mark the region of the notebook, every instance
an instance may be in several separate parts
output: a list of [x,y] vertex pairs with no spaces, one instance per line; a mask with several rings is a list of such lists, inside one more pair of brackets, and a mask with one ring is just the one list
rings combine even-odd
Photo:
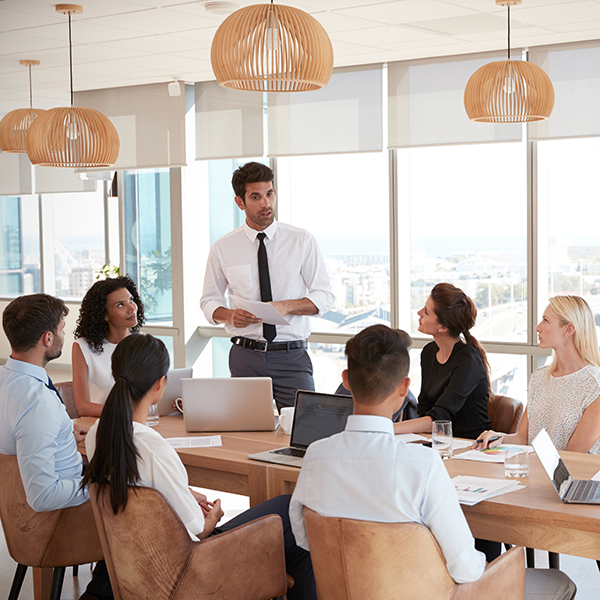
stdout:
[[561,500],[566,503],[600,504],[600,481],[582,480],[573,480],[569,472],[545,429],[542,429],[532,443],[538,457],[555,488]]
[[294,416],[291,433],[290,446],[269,451],[248,455],[250,459],[266,462],[301,467],[306,449],[314,441],[328,437],[344,430],[348,417],[353,412],[352,396],[326,394],[315,392],[299,390],[296,395]]
[[192,368],[183,368],[179,369],[172,369],[168,371],[167,378],[167,384],[163,395],[158,404],[159,415],[162,416],[168,415],[172,413],[178,413],[177,409],[173,409],[173,403],[176,399],[181,397],[180,380],[183,378],[191,378],[193,373]]
[[189,432],[262,431],[272,431],[276,427],[273,404],[272,383],[271,378],[207,378],[181,379],[181,395],[183,403],[185,429]]

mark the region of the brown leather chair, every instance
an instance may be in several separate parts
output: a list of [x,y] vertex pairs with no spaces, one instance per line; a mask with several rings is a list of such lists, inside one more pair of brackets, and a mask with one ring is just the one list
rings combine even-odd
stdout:
[[523,600],[525,587],[525,565],[523,548],[513,548],[489,564],[481,578],[475,582],[457,585],[448,573],[441,549],[429,529],[419,523],[384,523],[325,517],[305,507],[304,515],[319,600],[364,600],[388,598],[399,600],[431,599],[440,600],[473,600],[483,598],[487,600]]
[[284,595],[287,588],[282,525],[280,517],[271,515],[258,519],[238,528],[209,538],[201,542],[192,541],[184,525],[161,493],[153,489],[144,487],[130,488],[126,507],[115,516],[110,505],[108,488],[98,498],[97,487],[94,483],[90,488],[91,501],[115,598],[119,600],[137,600],[142,597],[157,600],[215,599],[224,600],[263,600]]
[[50,600],[59,600],[65,571],[67,566],[91,563],[103,559],[103,553],[98,536],[90,502],[74,507],[45,512],[35,512],[27,502],[19,470],[16,456],[0,455],[0,516],[9,554],[18,564],[8,600],[15,600],[18,596],[28,567],[54,568]]
[[56,383],[55,382],[55,387],[56,387],[65,406],[68,414],[71,419],[75,419],[80,417],[75,405],[73,391],[73,381]]
[[524,404],[519,400],[509,397],[490,394],[488,405],[488,412],[491,422],[491,429],[500,432],[509,434],[516,433],[522,418],[524,411]]

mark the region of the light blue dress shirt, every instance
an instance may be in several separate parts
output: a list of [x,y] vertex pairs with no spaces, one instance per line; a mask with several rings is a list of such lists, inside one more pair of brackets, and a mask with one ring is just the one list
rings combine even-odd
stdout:
[[73,432],[73,423],[56,393],[47,387],[48,375],[42,367],[10,358],[0,370],[0,453],[17,456],[21,476],[29,504],[37,513],[82,504],[88,499],[87,490],[79,491],[82,475],[82,461]]
[[344,432],[313,443],[308,448],[290,505],[290,516],[293,533],[299,546],[309,549],[302,509],[306,506],[322,515],[378,522],[416,522],[428,526],[440,545],[451,577],[458,583],[476,581],[485,570],[485,556],[474,548],[474,540],[459,504],[453,484],[437,452],[415,444],[407,444],[394,436],[392,420],[383,417],[350,415]]

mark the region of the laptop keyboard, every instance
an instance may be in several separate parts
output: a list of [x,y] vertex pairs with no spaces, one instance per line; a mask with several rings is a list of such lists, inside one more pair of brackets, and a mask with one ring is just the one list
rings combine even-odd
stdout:
[[306,449],[293,448],[291,447],[281,448],[282,449],[273,450],[272,453],[280,455],[292,456],[294,457],[303,458],[305,455]]
[[575,483],[575,488],[570,498],[583,502],[594,501],[600,501],[600,487],[599,482],[588,480],[581,480],[576,482]]

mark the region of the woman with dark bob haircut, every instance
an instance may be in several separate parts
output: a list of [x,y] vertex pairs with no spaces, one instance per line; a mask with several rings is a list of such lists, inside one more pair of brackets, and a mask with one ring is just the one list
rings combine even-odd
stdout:
[[[169,364],[169,357],[164,343],[151,335],[132,334],[118,344],[112,356],[112,373],[115,383],[107,398],[101,417],[90,429],[86,437],[86,452],[90,460],[82,484],[97,483],[100,491],[109,487],[110,504],[115,515],[126,508],[128,488],[138,486],[152,487],[162,493],[182,521],[192,539],[196,540],[227,531],[268,514],[276,514],[282,518],[287,572],[296,580],[286,597],[290,600],[316,600],[316,592],[310,554],[296,545],[289,518],[289,495],[279,496],[253,507],[219,527],[216,526],[223,515],[220,500],[210,501],[204,495],[189,489],[187,472],[177,453],[159,433],[145,424],[149,407],[159,401],[165,389]],[[269,549],[265,547],[265,561]]]
[[475,439],[480,432],[489,427],[488,405],[489,391],[489,364],[484,350],[470,331],[475,325],[477,310],[472,300],[460,289],[449,283],[438,283],[433,289],[423,308],[418,312],[419,318],[418,331],[433,336],[433,341],[424,347],[421,354],[422,381],[417,410],[420,418],[395,424],[395,433],[409,433],[431,432],[433,420],[451,420],[454,436]]
[[80,416],[100,416],[105,400],[114,383],[110,365],[111,357],[118,343],[132,332],[137,332],[145,322],[144,307],[133,280],[128,275],[98,281],[90,288],[83,299],[74,335],[75,339],[72,350],[73,390],[75,405]]

